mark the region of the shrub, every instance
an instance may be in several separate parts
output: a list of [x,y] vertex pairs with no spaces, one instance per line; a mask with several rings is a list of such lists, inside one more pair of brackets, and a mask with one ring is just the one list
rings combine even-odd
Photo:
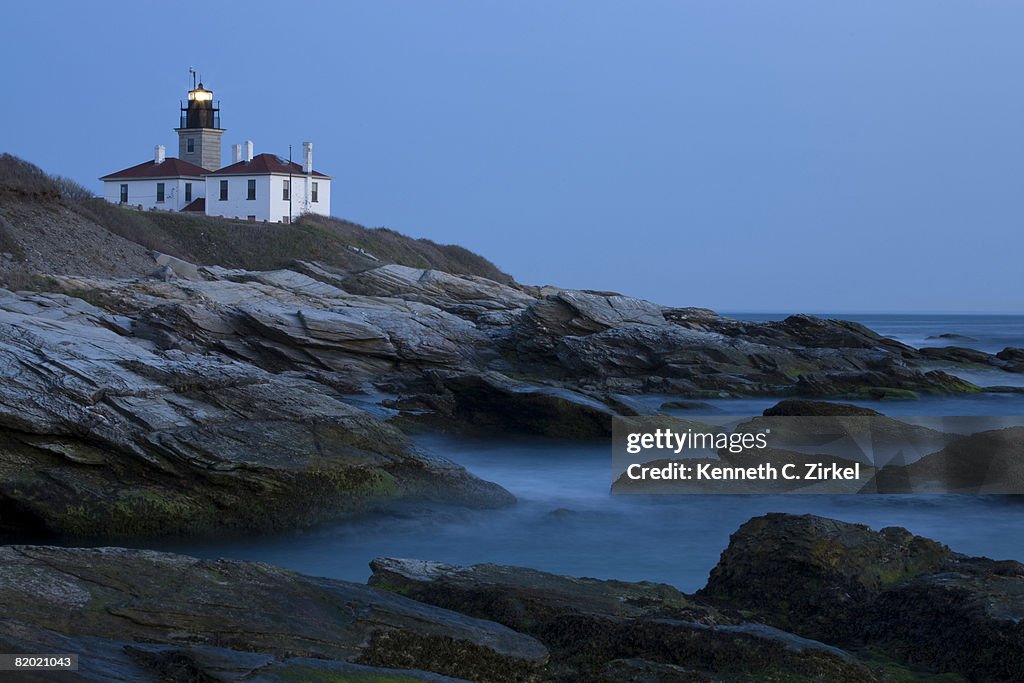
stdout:
[[48,198],[60,198],[75,202],[92,198],[94,194],[86,187],[68,177],[48,175],[37,166],[8,153],[2,153],[0,157],[0,190],[25,196]]
[[0,270],[0,287],[13,291],[21,291],[34,289],[34,274],[24,267],[16,266],[5,270]]
[[6,192],[26,196],[57,198],[61,196],[58,184],[37,166],[8,153],[2,153],[0,157],[0,192]]
[[76,181],[63,176],[52,176],[53,181],[57,187],[62,198],[75,202],[83,201],[92,199],[96,196],[90,190]]

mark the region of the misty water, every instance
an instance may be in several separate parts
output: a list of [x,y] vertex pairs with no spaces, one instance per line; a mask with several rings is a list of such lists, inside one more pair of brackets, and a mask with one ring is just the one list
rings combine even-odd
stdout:
[[[514,506],[489,511],[417,505],[398,512],[298,533],[219,543],[180,542],[164,548],[199,556],[258,560],[290,567],[308,574],[363,581],[369,576],[368,561],[377,556],[421,558],[460,564],[491,562],[532,567],[569,575],[667,582],[690,592],[702,586],[733,531],[750,517],[768,512],[813,513],[878,528],[896,525],[941,541],[963,553],[1024,561],[1024,500],[1019,497],[948,495],[653,495],[649,496],[611,495],[610,446],[605,443],[568,443],[556,440],[509,438],[481,440],[433,435],[417,437],[419,447],[454,460],[482,478],[499,483],[518,497]],[[970,339],[957,339],[954,344],[996,352],[1006,346],[1024,346],[1024,316],[882,316],[863,321],[877,331],[917,346],[950,342],[926,337],[950,332]],[[951,398],[859,403],[892,415],[1024,415],[1024,394],[982,394]],[[765,398],[708,401],[698,411],[753,416],[778,400]],[[975,370],[991,385],[1021,384],[1021,375]],[[664,397],[648,397],[659,404]]]

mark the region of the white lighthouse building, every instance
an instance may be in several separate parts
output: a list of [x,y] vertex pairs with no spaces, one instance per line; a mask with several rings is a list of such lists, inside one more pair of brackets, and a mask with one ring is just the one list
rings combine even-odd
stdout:
[[314,170],[312,163],[312,143],[304,142],[302,146],[303,165],[269,154],[253,155],[253,146],[251,140],[233,147],[233,164],[205,175],[205,212],[209,215],[246,218],[255,221],[288,222],[305,213],[329,215],[331,178]]
[[288,222],[306,213],[330,215],[331,178],[313,168],[313,146],[311,142],[302,142],[302,165],[272,154],[254,154],[252,141],[234,145],[232,163],[222,168],[220,106],[202,83],[195,84],[188,92],[187,104],[181,105],[180,124],[175,130],[178,135],[178,157],[166,157],[164,145],[156,145],[153,159],[99,178],[104,184],[104,198],[111,202],[152,210],[201,212],[207,215],[263,222]]

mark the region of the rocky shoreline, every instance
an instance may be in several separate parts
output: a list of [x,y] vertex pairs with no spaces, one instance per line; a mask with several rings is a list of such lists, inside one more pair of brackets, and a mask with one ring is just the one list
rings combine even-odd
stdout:
[[[736,533],[702,592],[688,596],[667,585],[574,578],[503,566],[454,567],[423,560],[375,559],[370,586],[310,577],[270,566],[120,548],[69,548],[48,544],[135,545],[156,537],[222,537],[307,528],[412,504],[500,507],[516,502],[510,492],[416,446],[405,433],[421,429],[496,436],[517,433],[581,440],[609,437],[612,417],[659,413],[637,397],[655,394],[689,405],[704,398],[760,396],[895,399],[1014,390],[978,387],[951,374],[957,368],[1024,372],[1024,350],[1009,347],[996,355],[954,347],[914,349],[851,322],[798,315],[767,324],[732,320],[705,309],[667,307],[615,293],[539,287],[352,256],[345,266],[299,259],[279,270],[228,269],[154,252],[151,275],[32,272],[26,286],[0,290],[0,540],[23,543],[0,548],[0,651],[79,653],[84,667],[72,680],[279,681],[315,680],[420,681],[1005,681],[1022,679],[1022,565],[962,556],[903,530],[880,531],[815,517],[770,516],[751,520]],[[805,401],[780,403],[767,417],[852,409]],[[956,443],[919,467],[923,478],[955,470]],[[150,258],[132,242],[133,268]],[[1019,459],[998,463],[1019,476]]]
[[[978,387],[922,365],[929,355],[877,335],[857,324],[795,316],[779,323],[742,323],[699,309],[670,309],[619,295],[513,286],[479,278],[387,265],[348,274],[310,263],[298,263],[295,270],[256,272],[196,266],[164,257],[165,268],[177,273],[167,281],[51,276],[52,292],[0,292],[0,442],[0,506],[24,516],[28,526],[61,535],[195,533],[220,527],[245,530],[308,524],[368,509],[397,498],[435,497],[476,505],[504,505],[511,497],[450,465],[415,454],[395,427],[346,401],[349,395],[367,391],[388,393],[395,423],[491,433],[513,431],[577,439],[608,435],[611,415],[638,413],[628,394],[657,391],[691,396],[772,394],[904,396],[914,392],[976,392]],[[319,500],[315,513],[290,505],[300,490]]]
[[81,670],[61,680],[100,681],[352,681],[706,681],[1018,681],[1024,676],[1024,564],[962,556],[937,543],[895,527],[880,530],[808,515],[771,514],[750,520],[734,534],[704,589],[691,596],[664,584],[575,578],[501,565],[452,566],[426,560],[374,559],[369,586],[306,576],[260,563],[202,560],[166,553],[118,548],[0,547],[0,649],[7,652],[73,652],[79,654]]
[[[351,272],[303,261],[290,270],[250,271],[197,266],[160,254],[161,278],[97,278],[47,276],[50,292],[0,292],[0,532],[107,538],[258,532],[309,526],[417,499],[476,506],[511,504],[513,496],[442,459],[418,452],[396,427],[492,434],[516,432],[572,439],[608,437],[612,416],[652,412],[630,396],[657,391],[686,397],[768,395],[908,397],[926,393],[973,393],[982,389],[930,366],[936,354],[908,347],[853,323],[797,315],[776,323],[747,323],[722,317],[704,309],[673,309],[616,294],[524,286],[391,264]],[[993,356],[979,352],[947,359],[1017,371],[1015,349]],[[356,406],[352,397],[369,393],[383,397],[372,411]]]
[[515,499],[498,486],[480,481],[449,461],[417,451],[397,428],[341,400],[337,391],[303,375],[271,372],[221,355],[157,348],[150,342],[126,332],[130,323],[74,297],[46,295],[0,297],[0,373],[0,509],[4,510],[0,530],[19,530],[58,537],[93,536],[113,538],[262,531],[306,526],[374,509],[394,500],[422,499],[476,506],[507,505]]

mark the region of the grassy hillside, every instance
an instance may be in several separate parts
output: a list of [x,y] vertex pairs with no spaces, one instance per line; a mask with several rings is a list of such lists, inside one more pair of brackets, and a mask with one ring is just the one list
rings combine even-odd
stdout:
[[53,274],[131,277],[148,275],[156,266],[145,247],[118,236],[81,214],[79,208],[82,201],[89,201],[89,191],[68,180],[49,176],[33,165],[9,155],[0,155],[0,285],[15,289],[32,288],[40,273]]
[[[454,273],[478,275],[508,283],[512,279],[488,260],[461,247],[412,238],[386,228],[367,228],[344,220],[306,215],[291,225],[254,223],[171,212],[143,211],[125,208],[91,197],[88,191],[69,180],[48,175],[37,167],[7,153],[0,156],[0,251],[23,259],[27,247],[44,256],[61,248],[60,244],[46,245],[46,236],[52,233],[53,241],[70,242],[84,252],[90,251],[88,242],[96,240],[95,229],[100,228],[112,238],[124,240],[131,248],[161,251],[198,264],[259,270],[284,267],[294,260],[318,261],[339,268],[360,270],[387,262]],[[64,234],[53,225],[82,223]],[[54,262],[49,272],[66,271],[66,263]],[[30,264],[33,270],[47,270],[37,257]],[[68,274],[84,274],[81,263],[75,264],[79,271]],[[37,230],[45,222],[49,229]],[[103,271],[107,264],[98,264]]]

